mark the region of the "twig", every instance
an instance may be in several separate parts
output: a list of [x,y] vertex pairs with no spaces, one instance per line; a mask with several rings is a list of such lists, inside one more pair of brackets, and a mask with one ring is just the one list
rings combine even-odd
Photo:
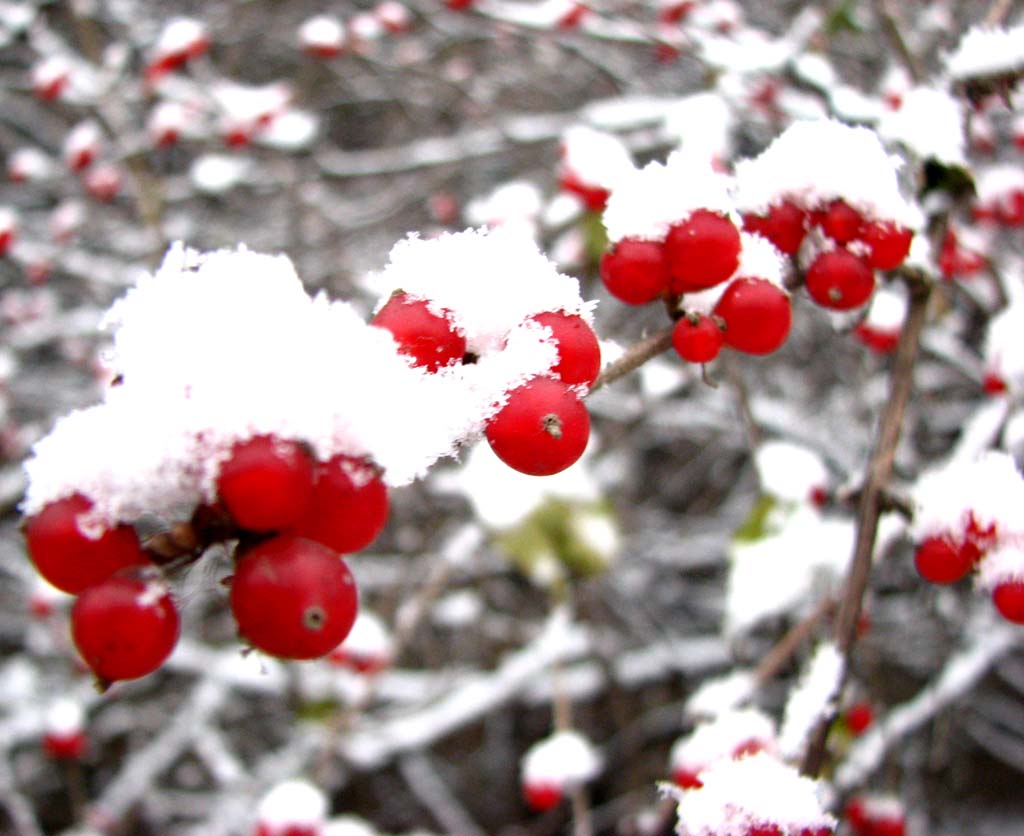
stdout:
[[[883,496],[892,472],[894,458],[913,384],[913,371],[933,285],[919,274],[906,276],[910,300],[891,373],[888,398],[879,427],[858,512],[856,541],[836,622],[836,642],[847,663],[857,638],[857,629],[864,595],[868,584]],[[820,722],[812,737],[801,769],[805,774],[815,776],[820,772],[825,756],[828,722]]]
[[924,74],[920,63],[911,51],[903,36],[893,10],[888,0],[874,0],[874,10],[882,25],[883,31],[915,84],[921,83]]
[[424,752],[414,752],[403,757],[399,762],[399,769],[408,786],[416,797],[431,813],[445,832],[454,836],[484,836],[484,832],[449,790],[431,759]]
[[597,379],[589,391],[592,392],[617,380],[635,370],[651,359],[671,348],[673,325],[655,333],[634,344],[617,360],[608,366]]
[[791,628],[768,652],[754,671],[754,679],[758,686],[762,686],[775,676],[789,660],[806,638],[810,636],[822,620],[834,611],[836,603],[831,597],[823,598],[810,614]]
[[989,26],[997,26],[1002,23],[1009,11],[1012,5],[1012,0],[995,0],[984,18],[984,23]]

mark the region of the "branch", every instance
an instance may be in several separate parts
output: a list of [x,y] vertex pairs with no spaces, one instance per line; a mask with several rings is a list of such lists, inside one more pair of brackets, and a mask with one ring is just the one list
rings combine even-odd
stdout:
[[984,23],[989,26],[999,26],[1004,20],[1012,5],[1012,0],[995,0],[984,19]]
[[[932,285],[922,274],[906,275],[910,300],[891,372],[888,397],[878,431],[862,494],[858,513],[856,541],[836,622],[836,642],[845,662],[844,669],[849,671],[849,661],[856,639],[863,598],[868,584],[879,519],[913,383],[913,373],[932,289]],[[815,776],[819,773],[824,761],[828,721],[820,722],[812,737],[802,768],[805,774]]]
[[620,358],[608,366],[600,375],[590,389],[590,393],[617,380],[635,370],[654,357],[662,353],[671,347],[674,324],[647,337],[631,346]]
[[924,77],[924,72],[919,62],[912,52],[903,36],[889,0],[874,0],[874,10],[882,25],[882,29],[914,83],[919,85]]

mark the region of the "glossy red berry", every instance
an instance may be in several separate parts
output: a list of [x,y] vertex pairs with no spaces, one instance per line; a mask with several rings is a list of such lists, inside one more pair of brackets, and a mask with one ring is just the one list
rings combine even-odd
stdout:
[[994,589],[992,595],[994,604],[999,613],[1007,620],[1019,624],[1024,624],[1024,581],[1018,580],[1008,580],[997,585]]
[[864,217],[841,198],[832,202],[819,216],[820,224],[823,232],[837,244],[844,245],[858,238],[864,224]]
[[728,279],[738,267],[741,243],[739,230],[728,217],[704,209],[695,210],[684,222],[674,225],[669,231],[665,244],[671,279],[671,289],[678,293],[690,292],[711,287]]
[[553,809],[561,803],[563,796],[561,788],[555,784],[541,783],[527,783],[523,788],[524,801],[530,809],[536,812],[543,812]]
[[808,292],[814,301],[823,307],[835,310],[850,310],[861,306],[867,302],[873,292],[875,283],[874,272],[864,260],[843,248],[818,254],[806,272],[806,284]]
[[784,202],[770,206],[767,214],[762,216],[749,215],[744,217],[744,229],[758,234],[772,242],[780,252],[792,256],[798,252],[807,232],[808,213],[790,201]]
[[465,338],[455,327],[446,313],[434,313],[427,300],[415,298],[399,291],[375,315],[371,324],[388,330],[397,343],[399,352],[411,358],[414,366],[421,366],[431,373],[445,366],[461,361],[466,352]]
[[749,828],[746,832],[746,836],[784,836],[783,831],[778,827],[771,825],[761,825]]
[[558,350],[558,360],[551,373],[568,385],[573,386],[582,384],[589,387],[598,376],[601,366],[601,354],[598,340],[593,330],[582,317],[561,312],[546,312],[529,317],[530,319],[550,329]]
[[590,422],[586,408],[569,386],[553,378],[539,377],[531,380],[510,392],[506,403],[491,420],[484,432],[495,454],[510,467],[526,474],[540,476],[561,472],[579,459],[586,447],[589,438]]
[[605,188],[583,182],[572,171],[566,171],[560,177],[559,184],[562,190],[577,195],[589,211],[596,212],[603,212],[611,193]]
[[865,732],[874,723],[874,712],[870,704],[866,702],[859,702],[850,706],[843,715],[843,722],[846,728],[854,737],[859,736]]
[[876,221],[867,224],[861,231],[860,239],[868,249],[867,260],[871,267],[882,270],[891,270],[900,266],[908,256],[914,233],[905,227],[886,221]]
[[698,776],[698,772],[690,769],[682,768],[678,768],[672,771],[673,782],[678,786],[684,789],[693,789],[703,787],[703,783]]
[[294,659],[310,659],[324,656],[344,640],[353,625],[357,611],[357,590],[349,569],[338,553],[320,543],[290,535],[280,535],[264,542],[247,552],[239,559],[231,583],[230,604],[241,636],[255,647],[272,656]]
[[646,304],[661,296],[669,289],[669,269],[664,247],[658,242],[627,238],[617,243],[613,249],[603,255],[600,266],[601,277],[610,294],[621,301],[633,305]]
[[707,363],[717,357],[725,341],[723,330],[713,318],[698,314],[684,316],[677,321],[672,334],[672,343],[675,350],[684,361],[695,363]]
[[71,613],[71,626],[73,639],[83,659],[100,680],[111,682],[145,676],[160,667],[173,650],[179,636],[179,618],[177,609],[162,578],[154,570],[124,570],[85,590],[76,601]]
[[104,580],[120,569],[132,566],[142,566],[150,563],[132,526],[120,525],[105,531],[96,539],[90,538],[79,526],[79,519],[93,508],[92,502],[80,493],[49,503],[37,514],[27,520],[23,530],[30,558],[43,578],[62,591],[77,594],[87,588]]
[[64,733],[55,733],[49,732],[44,735],[43,742],[43,748],[46,755],[54,760],[77,760],[82,758],[86,751],[88,743],[85,734],[80,731]]
[[855,327],[853,332],[856,338],[865,346],[877,354],[888,354],[895,350],[899,342],[900,332],[875,328],[866,323],[860,323]]
[[1001,375],[996,372],[990,371],[983,376],[982,385],[983,391],[987,394],[995,395],[1005,393],[1008,389],[1006,381]]
[[389,503],[387,489],[377,468],[362,459],[341,454],[316,466],[313,493],[305,515],[294,527],[295,534],[318,542],[341,554],[346,554],[361,550],[371,544],[381,532],[387,520]]
[[295,524],[307,511],[313,494],[314,472],[314,459],[300,443],[264,435],[236,443],[221,468],[217,481],[218,494],[234,520],[243,528],[254,531],[273,531]]
[[714,313],[725,322],[725,343],[731,347],[749,354],[762,355],[773,352],[785,342],[791,326],[791,308],[788,294],[778,286],[766,280],[757,278],[740,278],[730,283],[715,307]]
[[935,536],[924,539],[917,547],[914,558],[916,568],[920,576],[931,583],[940,584],[950,584],[959,581],[970,571],[978,555],[978,550],[969,540],[961,544],[957,544],[947,537]]

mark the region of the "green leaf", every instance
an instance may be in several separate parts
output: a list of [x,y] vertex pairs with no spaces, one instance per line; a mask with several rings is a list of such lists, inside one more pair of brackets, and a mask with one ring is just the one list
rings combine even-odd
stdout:
[[735,542],[752,542],[760,540],[773,533],[772,529],[769,525],[769,517],[777,505],[777,501],[769,495],[762,495],[755,504],[743,522],[736,531],[733,538]]
[[856,4],[855,0],[848,0],[838,5],[830,12],[823,26],[824,30],[830,37],[844,31],[859,32],[863,29],[857,19],[855,13]]

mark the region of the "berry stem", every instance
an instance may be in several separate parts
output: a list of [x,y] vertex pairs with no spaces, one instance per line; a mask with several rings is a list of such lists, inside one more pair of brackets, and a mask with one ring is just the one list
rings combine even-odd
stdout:
[[589,390],[591,392],[613,382],[635,370],[654,357],[666,351],[672,347],[672,335],[674,326],[669,326],[664,329],[654,333],[634,344],[617,360],[609,365],[600,375]]
[[890,0],[874,0],[873,4],[875,13],[881,25],[882,30],[900,61],[915,84],[921,84],[924,74],[920,62],[910,49],[908,44],[900,29],[895,10]]
[[[868,583],[878,524],[913,383],[913,373],[933,285],[926,276],[905,270],[902,275],[909,289],[909,304],[890,376],[888,397],[880,423],[859,504],[855,545],[836,621],[835,640],[846,661],[843,670],[849,670],[849,659],[857,638],[857,627],[863,599]],[[819,775],[825,759],[828,725],[832,718],[828,717],[815,729],[802,766],[803,773],[813,777]]]

